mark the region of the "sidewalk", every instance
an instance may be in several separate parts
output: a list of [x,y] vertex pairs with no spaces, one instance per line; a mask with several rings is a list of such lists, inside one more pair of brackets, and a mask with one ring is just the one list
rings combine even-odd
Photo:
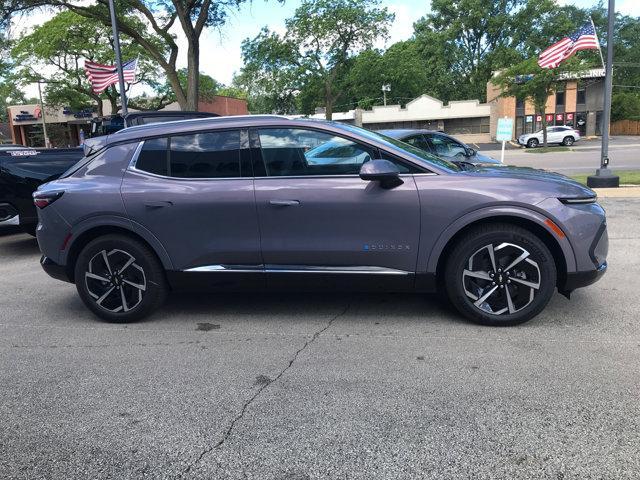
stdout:
[[640,185],[633,185],[631,186],[621,186],[618,188],[597,188],[593,189],[597,194],[599,198],[640,198]]

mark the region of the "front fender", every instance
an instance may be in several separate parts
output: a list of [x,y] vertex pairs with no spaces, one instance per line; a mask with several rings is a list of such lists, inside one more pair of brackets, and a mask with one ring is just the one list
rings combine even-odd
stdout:
[[430,251],[424,251],[424,257],[419,259],[419,272],[435,273],[441,255],[447,245],[454,236],[464,228],[474,223],[484,220],[493,220],[497,217],[512,217],[534,222],[548,232],[556,240],[562,251],[567,268],[567,272],[576,272],[576,266],[575,253],[567,237],[559,238],[545,222],[550,219],[541,213],[524,207],[516,206],[491,206],[472,211],[458,218],[442,231]]

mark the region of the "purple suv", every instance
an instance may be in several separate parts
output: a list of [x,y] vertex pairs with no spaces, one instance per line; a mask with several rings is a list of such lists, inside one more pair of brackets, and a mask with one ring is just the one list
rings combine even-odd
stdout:
[[605,271],[608,246],[605,215],[593,191],[561,175],[531,169],[504,167],[463,171],[451,163],[395,139],[344,124],[266,116],[251,116],[191,120],[135,127],[92,141],[88,155],[60,178],[42,186],[33,196],[39,212],[38,241],[43,254],[41,265],[52,277],[73,282],[86,306],[104,320],[125,322],[142,318],[158,308],[172,288],[223,291],[233,289],[339,290],[445,292],[458,310],[474,322],[493,325],[514,325],[532,318],[543,309],[556,289],[568,297],[571,290],[594,283]]

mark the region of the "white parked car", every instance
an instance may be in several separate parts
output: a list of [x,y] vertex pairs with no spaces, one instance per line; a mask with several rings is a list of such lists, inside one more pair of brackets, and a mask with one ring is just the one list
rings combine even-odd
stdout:
[[[552,126],[547,128],[547,144],[559,144],[569,146],[580,140],[580,132],[568,126]],[[537,147],[538,145],[543,144],[543,130],[529,134],[524,134],[518,137],[518,144],[531,148]]]

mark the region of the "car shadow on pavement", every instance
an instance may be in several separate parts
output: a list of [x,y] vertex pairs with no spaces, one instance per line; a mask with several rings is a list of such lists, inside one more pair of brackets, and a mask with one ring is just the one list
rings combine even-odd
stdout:
[[165,318],[185,315],[191,318],[226,317],[235,315],[273,318],[294,317],[299,319],[320,315],[328,315],[349,305],[349,317],[380,319],[390,317],[420,320],[428,319],[461,322],[465,322],[441,296],[432,294],[406,293],[351,293],[329,292],[312,293],[302,292],[247,292],[245,293],[174,293],[170,295],[166,304],[158,314],[152,316],[148,321],[161,317]]
[[36,239],[28,234],[20,233],[13,238],[7,239],[3,241],[1,246],[2,252],[0,253],[14,256],[32,256],[39,252],[39,247]]

